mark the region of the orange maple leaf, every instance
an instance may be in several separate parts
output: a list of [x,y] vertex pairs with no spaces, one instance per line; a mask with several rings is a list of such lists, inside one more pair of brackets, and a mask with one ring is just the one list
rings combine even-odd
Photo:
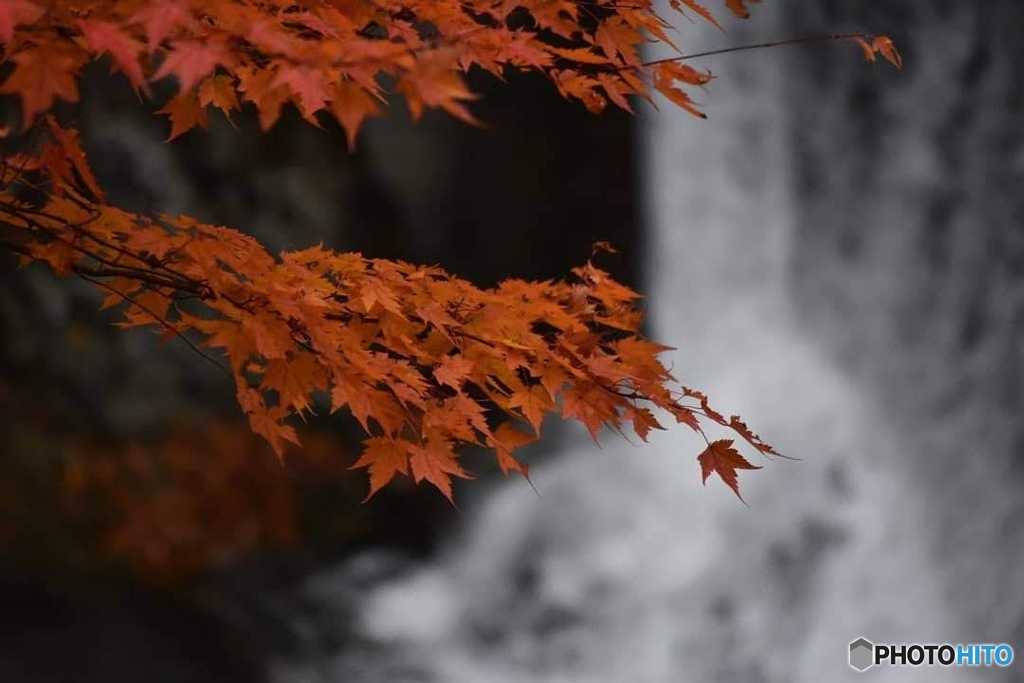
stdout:
[[410,444],[410,452],[409,463],[415,482],[419,483],[425,480],[434,485],[453,504],[451,477],[455,476],[460,478],[471,479],[471,475],[460,466],[452,453],[451,444],[443,441],[435,440],[428,440],[424,445]]
[[409,442],[402,440],[398,440],[382,437],[371,437],[363,442],[365,448],[357,462],[352,465],[350,469],[367,468],[369,472],[370,482],[370,489],[363,502],[370,500],[380,489],[393,479],[396,474],[408,474],[409,462]]
[[364,88],[350,81],[342,81],[331,86],[330,105],[331,111],[344,129],[349,149],[354,151],[358,133],[365,119],[382,113],[382,108],[379,101],[375,97],[376,93],[371,94]]
[[462,102],[476,100],[478,96],[469,91],[459,74],[452,72],[446,60],[418,60],[414,68],[401,78],[396,89],[404,94],[413,119],[418,120],[426,107],[438,107],[469,124],[477,126],[483,125],[465,108]]
[[46,111],[51,107],[55,99],[60,98],[70,102],[78,101],[79,93],[76,77],[78,71],[84,62],[85,55],[79,52],[74,52],[58,45],[50,47],[40,47],[24,50],[15,54],[11,58],[15,65],[15,69],[0,87],[0,93],[20,95],[23,108],[23,124],[26,128],[31,125],[37,115]]
[[513,457],[512,452],[519,447],[538,441],[539,436],[529,434],[513,427],[511,423],[506,422],[502,424],[494,431],[490,444],[495,450],[499,466],[506,477],[511,470],[517,471],[529,480],[528,466],[521,463]]
[[284,408],[277,406],[260,411],[256,411],[248,414],[249,423],[252,430],[263,437],[271,446],[278,459],[283,461],[284,455],[284,441],[299,445],[298,435],[292,426],[282,423],[288,414]]
[[438,366],[433,371],[434,376],[438,383],[450,386],[458,391],[475,366],[473,361],[457,355],[446,355]]
[[313,354],[306,352],[299,352],[288,358],[276,359],[270,361],[264,374],[260,389],[274,390],[278,393],[280,405],[293,408],[300,414],[310,409],[309,400],[312,394],[326,390],[326,373]]
[[652,429],[663,430],[665,429],[658,421],[652,411],[647,408],[629,406],[625,412],[624,417],[632,422],[635,433],[644,441],[647,441],[647,436]]
[[166,141],[171,141],[197,126],[206,129],[208,120],[205,107],[201,106],[195,92],[189,91],[175,94],[157,113],[169,115],[171,122],[171,131]]
[[891,39],[885,36],[875,36],[869,44],[862,36],[854,36],[853,38],[863,50],[865,57],[868,61],[876,61],[876,54],[880,54],[889,62],[898,68],[902,68],[902,58]]
[[539,384],[514,392],[507,404],[508,408],[518,408],[534,430],[536,434],[540,435],[541,425],[545,414],[554,407],[546,389]]
[[229,75],[219,74],[206,78],[200,83],[197,94],[198,104],[202,107],[212,105],[220,109],[229,120],[232,112],[240,108],[233,80]]
[[739,490],[736,470],[740,469],[751,470],[762,468],[749,463],[733,446],[733,440],[716,440],[709,445],[698,457],[702,472],[702,482],[706,483],[708,476],[714,471],[732,489],[739,498],[743,500]]

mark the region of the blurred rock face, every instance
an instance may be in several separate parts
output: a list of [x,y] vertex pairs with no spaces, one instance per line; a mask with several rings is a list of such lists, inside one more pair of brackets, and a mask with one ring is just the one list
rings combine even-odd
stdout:
[[795,35],[868,29],[891,35],[905,55],[904,72],[866,68],[841,47],[823,50],[815,46],[794,52],[787,89],[794,103],[792,125],[799,197],[792,289],[805,321],[867,381],[897,430],[910,436],[917,447],[897,464],[929,488],[926,534],[953,608],[964,615],[969,633],[1016,643],[1024,634],[1020,605],[1006,596],[1019,595],[1019,567],[1024,555],[1024,496],[1020,472],[1024,457],[1024,423],[1020,419],[1024,381],[1024,139],[1021,126],[1024,116],[1024,5],[1015,1],[797,2],[789,2],[786,22]]

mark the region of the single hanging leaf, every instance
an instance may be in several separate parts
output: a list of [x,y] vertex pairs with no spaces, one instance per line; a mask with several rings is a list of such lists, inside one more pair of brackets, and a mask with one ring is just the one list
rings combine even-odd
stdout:
[[714,472],[732,489],[739,498],[743,500],[739,490],[738,481],[736,471],[740,469],[749,470],[760,469],[760,466],[751,465],[733,446],[733,440],[718,440],[713,442],[697,457],[702,470],[702,481],[705,485],[709,475]]
[[883,55],[883,57],[898,69],[902,67],[902,58],[891,39],[885,36],[877,36],[872,43],[872,48]]

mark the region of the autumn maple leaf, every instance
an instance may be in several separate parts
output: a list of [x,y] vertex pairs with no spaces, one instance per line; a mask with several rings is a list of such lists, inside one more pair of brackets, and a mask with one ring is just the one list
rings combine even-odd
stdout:
[[885,36],[875,36],[869,44],[862,36],[854,36],[853,38],[863,50],[865,57],[868,61],[876,61],[876,54],[880,54],[889,62],[898,68],[902,68],[902,58],[891,39]]
[[761,468],[750,463],[733,447],[733,440],[717,440],[711,443],[698,457],[702,472],[702,482],[706,483],[707,478],[712,472],[716,472],[719,476],[735,493],[743,501],[738,485],[736,470],[741,469],[752,470]]
[[397,474],[408,474],[409,468],[409,455],[408,442],[381,437],[372,437],[364,441],[365,448],[360,458],[351,467],[352,469],[365,468],[369,469],[370,483],[370,489],[364,501],[368,501],[372,497]]
[[168,52],[161,66],[153,75],[152,80],[157,81],[168,76],[174,75],[178,78],[181,93],[188,92],[201,80],[213,72],[219,66],[230,66],[232,62],[230,55],[219,45],[196,41],[186,42],[178,42],[173,50]]
[[20,95],[22,100],[24,126],[29,126],[35,119],[37,115],[50,109],[56,99],[60,98],[70,102],[77,101],[79,93],[76,77],[76,73],[83,63],[82,56],[64,48],[48,49],[41,48],[19,52],[10,58],[15,64],[15,69],[0,88],[0,93]]
[[126,36],[117,24],[108,21],[90,20],[82,20],[77,24],[90,48],[97,53],[109,53],[113,61],[112,67],[125,72],[135,92],[149,95],[149,88],[138,56],[142,46],[139,42]]

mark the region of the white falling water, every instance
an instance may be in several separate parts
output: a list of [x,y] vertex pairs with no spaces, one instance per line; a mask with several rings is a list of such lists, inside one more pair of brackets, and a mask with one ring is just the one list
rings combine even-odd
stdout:
[[[768,441],[800,462],[754,460],[765,469],[742,474],[746,507],[716,478],[702,488],[695,456],[703,442],[683,428],[657,434],[648,445],[635,446],[608,436],[601,451],[581,436],[573,452],[533,471],[540,499],[522,481],[511,481],[465,517],[467,527],[438,562],[378,585],[357,601],[356,634],[367,646],[321,665],[318,680],[361,681],[672,683],[811,683],[868,680],[879,682],[975,680],[973,671],[930,668],[879,669],[859,675],[847,665],[848,643],[861,635],[876,642],[969,642],[944,605],[943,587],[921,539],[923,492],[893,464],[910,447],[868,400],[795,325],[784,289],[793,202],[787,163],[781,60],[772,50],[708,59],[717,77],[703,97],[711,119],[702,122],[668,105],[644,118],[649,216],[653,228],[648,282],[655,339],[680,347],[672,363],[681,381],[706,391],[723,412],[742,414]],[[739,41],[699,25],[682,42],[692,51]],[[758,11],[758,33],[771,34],[768,12]]]

